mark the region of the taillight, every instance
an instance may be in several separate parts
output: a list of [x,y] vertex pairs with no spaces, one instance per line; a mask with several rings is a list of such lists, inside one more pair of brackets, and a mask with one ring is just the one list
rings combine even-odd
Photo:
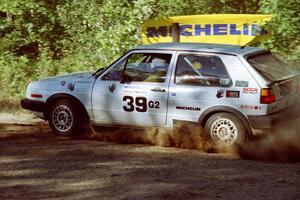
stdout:
[[274,94],[273,90],[270,88],[264,88],[262,89],[261,90],[261,94],[260,103],[265,104],[270,104],[276,101],[276,96]]

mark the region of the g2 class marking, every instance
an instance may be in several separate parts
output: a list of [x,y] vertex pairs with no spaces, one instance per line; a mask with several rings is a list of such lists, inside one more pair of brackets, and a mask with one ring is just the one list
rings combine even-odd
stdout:
[[138,112],[147,112],[147,106],[150,108],[159,109],[160,107],[160,102],[158,101],[149,101],[147,104],[147,98],[145,97],[136,97],[134,100],[134,97],[130,96],[125,96],[123,97],[123,101],[125,101],[127,103],[126,106],[123,106],[123,110],[127,112],[132,112],[135,110]]

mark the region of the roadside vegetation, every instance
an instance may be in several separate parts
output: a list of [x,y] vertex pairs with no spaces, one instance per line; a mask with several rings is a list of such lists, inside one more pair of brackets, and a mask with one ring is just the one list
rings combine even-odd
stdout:
[[14,107],[20,98],[24,96],[26,87],[30,81],[50,76],[77,71],[85,71],[94,70],[106,66],[130,48],[140,44],[140,31],[143,21],[152,18],[182,15],[231,13],[270,14],[274,15],[273,21],[269,25],[270,36],[268,40],[258,45],[263,46],[275,52],[280,54],[294,64],[299,66],[300,60],[300,0],[217,0],[148,0],[69,0],[0,0],[0,109]]

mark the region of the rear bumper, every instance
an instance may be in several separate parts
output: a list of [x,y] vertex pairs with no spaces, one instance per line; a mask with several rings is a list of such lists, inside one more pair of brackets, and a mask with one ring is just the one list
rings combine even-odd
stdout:
[[277,112],[269,115],[259,116],[248,116],[249,121],[252,128],[255,129],[271,129],[280,124],[284,123],[288,121],[296,118],[300,116],[300,107],[298,106],[295,106],[291,107],[282,111]]
[[22,99],[24,100],[21,100],[21,104],[22,108],[32,111],[39,112],[44,112],[45,107],[45,103],[43,102],[26,99]]

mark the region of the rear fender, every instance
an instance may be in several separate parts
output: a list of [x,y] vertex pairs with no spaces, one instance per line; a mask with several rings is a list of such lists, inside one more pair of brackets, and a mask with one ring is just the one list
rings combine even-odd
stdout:
[[244,125],[247,132],[248,133],[246,133],[249,138],[253,137],[253,133],[249,122],[247,118],[239,111],[231,107],[223,106],[216,106],[209,108],[204,111],[199,118],[198,123],[201,124],[202,127],[204,127],[209,117],[216,113],[224,112],[233,114],[234,115],[239,119],[240,119],[243,124]]

